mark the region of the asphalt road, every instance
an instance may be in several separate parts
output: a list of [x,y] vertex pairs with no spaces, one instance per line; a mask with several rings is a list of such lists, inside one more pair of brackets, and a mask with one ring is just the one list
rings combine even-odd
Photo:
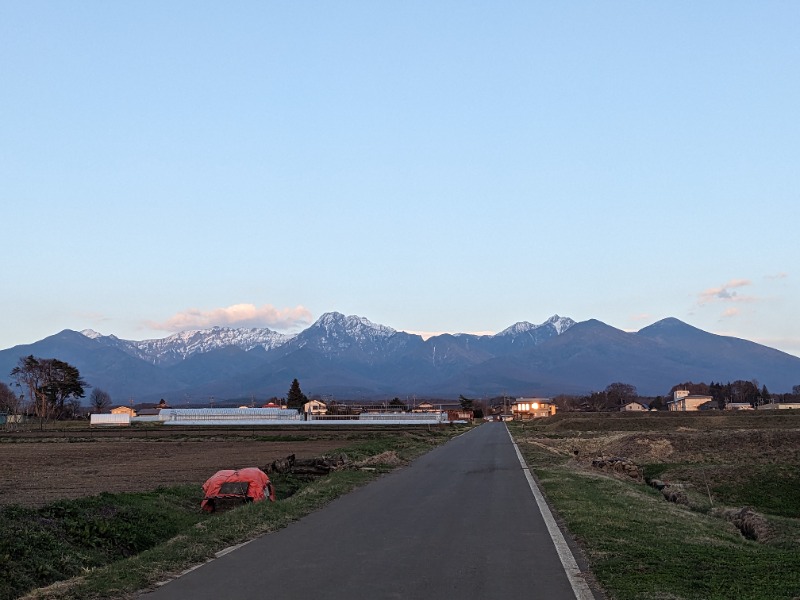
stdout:
[[142,596],[142,600],[301,599],[352,600],[365,599],[510,599],[575,600],[576,596],[503,423],[487,423],[441,446],[411,464],[345,496],[284,529],[262,537]]

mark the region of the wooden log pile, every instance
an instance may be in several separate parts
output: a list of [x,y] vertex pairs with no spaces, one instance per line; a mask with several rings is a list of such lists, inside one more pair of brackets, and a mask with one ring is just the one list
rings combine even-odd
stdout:
[[325,456],[306,459],[297,459],[294,454],[288,456],[282,459],[277,459],[263,469],[268,473],[290,474],[306,476],[321,476],[329,474],[332,471],[349,467],[351,462],[347,455],[343,453],[333,456]]

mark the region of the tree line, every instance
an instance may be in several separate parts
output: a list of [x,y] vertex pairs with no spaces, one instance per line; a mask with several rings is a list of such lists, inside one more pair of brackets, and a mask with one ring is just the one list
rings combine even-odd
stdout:
[[684,382],[674,385],[665,396],[640,396],[635,385],[619,382],[611,383],[602,391],[594,392],[581,396],[560,395],[554,398],[558,409],[564,411],[610,411],[617,410],[631,402],[640,402],[651,409],[662,410],[667,409],[667,402],[674,397],[674,392],[678,390],[686,390],[692,395],[710,396],[711,408],[724,409],[729,403],[746,404],[755,407],[772,402],[800,402],[800,385],[793,386],[791,393],[779,394],[770,393],[766,385],[761,385],[755,380],[738,380],[726,383],[718,382],[704,383]]

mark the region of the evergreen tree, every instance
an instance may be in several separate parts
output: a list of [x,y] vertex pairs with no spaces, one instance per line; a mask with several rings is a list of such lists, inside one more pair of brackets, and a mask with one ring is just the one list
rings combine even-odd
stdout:
[[459,402],[463,410],[473,410],[475,401],[460,394],[459,397]]
[[296,377],[292,382],[286,398],[288,408],[302,409],[303,405],[309,400],[301,390],[299,382]]

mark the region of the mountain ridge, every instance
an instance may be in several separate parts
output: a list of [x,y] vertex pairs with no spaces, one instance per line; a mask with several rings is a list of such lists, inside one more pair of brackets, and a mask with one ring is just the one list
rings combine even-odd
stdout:
[[352,399],[381,398],[410,395],[455,398],[462,394],[469,396],[581,394],[604,389],[608,384],[619,381],[635,385],[643,395],[664,395],[674,384],[690,381],[758,380],[774,391],[787,390],[800,382],[800,358],[747,340],[708,333],[669,316],[635,332],[622,331],[593,318],[579,323],[556,314],[539,325],[522,320],[493,335],[441,334],[427,338],[375,323],[363,317],[329,311],[302,332],[288,336],[265,328],[217,327],[187,331],[154,340],[132,341],[87,330],[80,332],[65,330],[31,344],[0,350],[0,380],[5,380],[21,356],[57,357],[77,366],[88,383],[108,391],[117,402],[132,398],[145,403],[164,397],[175,399],[240,398],[282,396],[295,376],[302,382],[304,392]]

